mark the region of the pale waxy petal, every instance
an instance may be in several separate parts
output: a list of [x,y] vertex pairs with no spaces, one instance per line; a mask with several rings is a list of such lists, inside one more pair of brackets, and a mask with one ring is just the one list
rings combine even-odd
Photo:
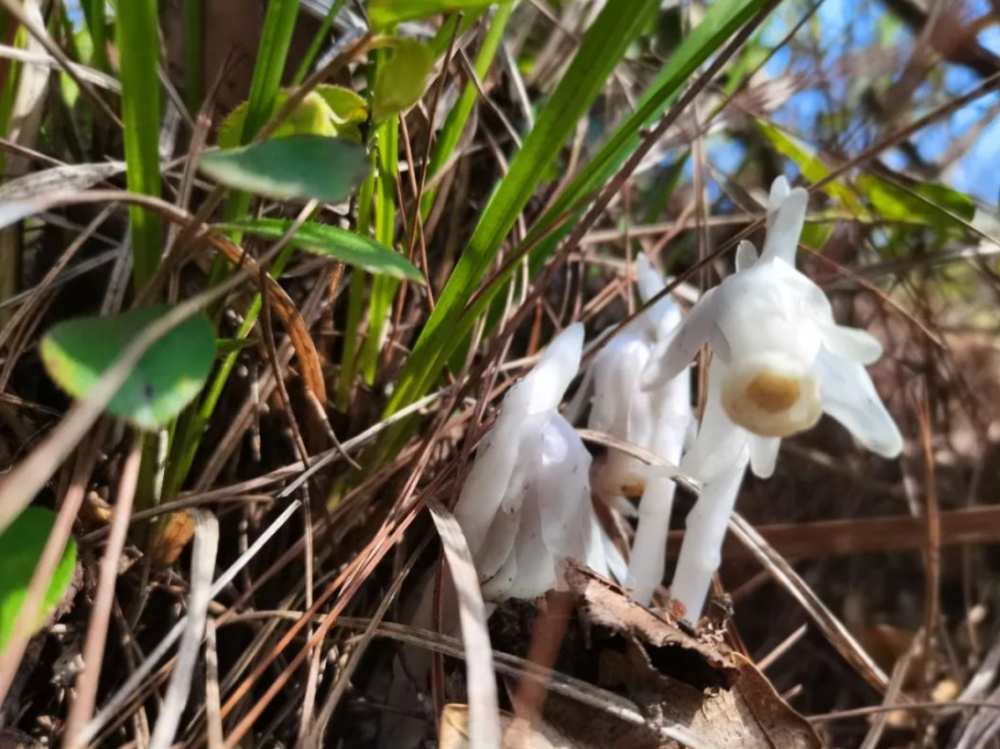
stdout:
[[821,326],[821,334],[824,346],[829,352],[838,357],[866,365],[872,364],[880,358],[883,352],[881,342],[865,330],[851,327],[835,325]]
[[748,269],[756,263],[759,257],[756,249],[750,241],[742,240],[739,245],[736,252],[735,261],[736,271],[740,272]]
[[584,338],[583,324],[575,323],[564,330],[551,342],[536,365],[520,384],[529,391],[529,413],[537,413],[558,408],[567,389],[579,370]]
[[482,440],[472,468],[467,477],[455,509],[454,514],[464,533],[474,558],[478,556],[485,542],[494,518],[504,498],[518,456],[520,436],[516,423],[504,419],[502,414],[492,432]]
[[769,224],[761,256],[763,260],[781,259],[794,267],[798,241],[803,228],[808,200],[808,193],[801,188],[796,188],[787,193],[774,212],[769,211]]
[[648,358],[647,345],[634,336],[629,336],[627,329],[611,341],[601,350],[590,369],[593,374],[594,394],[593,404],[588,421],[589,428],[610,434],[621,439],[627,439],[627,431],[631,402],[638,388],[638,379]]
[[[683,314],[679,305],[670,295],[666,295],[644,314],[651,327],[656,338],[660,338],[672,332],[683,319]],[[637,270],[637,285],[640,298],[644,304],[649,302],[663,291],[666,285],[662,276],[644,253],[639,253],[636,258]],[[643,321],[636,321],[636,325]]]
[[637,285],[639,294],[644,303],[647,302],[658,294],[666,287],[663,279],[659,272],[655,269],[652,263],[644,253],[639,253],[636,257]]
[[652,353],[650,360],[642,372],[641,385],[644,390],[651,390],[661,387],[676,377],[691,364],[701,346],[708,341],[716,322],[716,289],[712,289],[703,295],[677,329],[675,334],[668,339],[658,342]]
[[769,231],[773,224],[776,213],[790,193],[790,186],[786,177],[782,175],[776,178],[773,182],[769,193],[767,207],[766,227]]
[[896,458],[903,449],[903,440],[898,428],[875,389],[870,376],[862,364],[837,358],[827,351],[821,350],[816,363],[821,382],[821,395],[824,411],[845,426],[862,445],[885,458]]
[[756,435],[750,435],[749,439],[750,461],[752,471],[758,477],[764,479],[770,478],[773,474],[782,438],[772,437],[764,437]]

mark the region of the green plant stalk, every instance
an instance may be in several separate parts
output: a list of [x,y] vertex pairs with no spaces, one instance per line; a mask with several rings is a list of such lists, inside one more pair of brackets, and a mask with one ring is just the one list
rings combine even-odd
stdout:
[[84,0],[81,4],[85,19],[92,42],[93,48],[91,66],[104,72],[110,72],[111,67],[107,49],[108,42],[107,35],[107,25],[105,9],[105,0]]
[[[449,113],[434,145],[428,167],[427,178],[434,177],[448,161],[457,147],[477,99],[479,92],[473,83],[469,81],[464,88],[460,97]],[[474,70],[479,80],[483,80],[487,75],[503,37],[504,32],[514,7],[514,3],[505,3],[497,7],[474,63]],[[437,195],[437,190],[429,190],[423,196],[421,202],[421,214],[424,221],[430,213]]]
[[[188,409],[178,422],[177,431],[183,438],[178,444],[182,447],[171,462],[165,483],[168,497],[174,497],[180,490],[190,471],[202,437],[234,368],[241,351],[237,349],[228,353],[221,361],[208,389],[196,411]],[[261,311],[262,299],[258,293],[252,300],[242,323],[235,336],[235,340],[244,340],[252,330]],[[294,253],[293,246],[287,246],[279,254],[268,272],[276,279],[280,277]]]
[[[273,114],[300,7],[301,0],[272,0],[268,4],[248,101],[247,113],[240,139],[241,144],[248,144]],[[237,360],[239,351],[235,351],[224,357],[201,403],[188,408],[180,418],[176,432],[180,437],[173,445],[165,485],[166,496],[171,499],[181,488],[189,473],[205,430]],[[224,210],[225,221],[237,221],[247,216],[252,200],[251,194],[240,192],[231,195]],[[261,307],[261,298],[257,294],[252,301],[237,336],[242,341],[253,328]],[[209,276],[209,285],[217,283],[230,272],[229,264],[222,257],[217,256]],[[270,273],[277,279],[292,256],[293,250],[289,246],[276,258]],[[233,240],[241,243],[242,237],[234,234]]]
[[[161,195],[161,187],[158,146],[161,113],[159,67],[159,42],[157,0],[131,0],[118,4],[116,22],[117,42],[120,58],[120,73],[122,88],[122,112],[124,124],[124,147],[127,165],[127,185],[131,192],[157,197]],[[136,289],[142,289],[153,276],[159,264],[162,247],[162,221],[158,215],[137,206],[129,208],[132,230],[133,276]]]
[[[349,290],[348,311],[336,398],[337,408],[344,413],[348,407],[356,373],[358,345],[358,333],[364,312],[365,273],[359,269],[353,269]],[[375,154],[372,153],[372,169],[359,191],[358,208],[357,232],[367,236],[370,229],[375,179]]]
[[427,391],[440,374],[437,363],[455,348],[454,326],[510,230],[572,133],[579,118],[584,115],[631,44],[643,30],[657,7],[655,0],[624,0],[607,4],[584,36],[575,57],[520,149],[511,160],[508,172],[498,186],[482,214],[468,246],[462,254],[400,375],[396,390],[386,409],[386,414],[391,414]]
[[185,95],[189,112],[196,114],[200,109],[203,100],[204,72],[203,66],[204,54],[204,7],[203,0],[184,0],[185,65]]
[[[388,247],[393,247],[396,217],[396,179],[398,168],[398,146],[399,116],[393,116],[378,125],[376,130],[377,164],[378,170],[375,182],[375,239]],[[361,352],[361,368],[365,381],[369,384],[374,383],[377,372],[383,330],[399,285],[399,280],[384,276],[374,278],[369,307],[369,320],[368,331]]]
[[[538,179],[533,184],[518,170],[522,159],[541,173],[553,162],[537,151],[528,150],[543,138],[538,134],[556,112],[576,112],[561,94],[564,86],[583,85],[587,70],[585,53],[593,62],[608,55],[606,47],[626,34],[633,40],[642,30],[642,22],[623,31],[616,21],[639,17],[649,10],[636,2],[616,4],[613,12],[608,5],[586,34],[576,57],[511,165],[510,170],[487,207],[468,248],[445,288],[457,287],[446,303],[444,292],[404,367],[385,413],[389,414],[427,393],[471,331],[475,321],[509,279],[509,273],[498,277],[477,299],[474,308],[462,310],[515,218],[526,199],[521,192],[530,185],[533,191]],[[565,212],[573,210],[621,165],[638,143],[640,130],[662,114],[694,72],[725,40],[765,5],[765,0],[723,0],[712,5],[702,24],[687,37],[640,102],[637,111],[619,127],[523,241],[530,242],[553,227]],[[367,466],[375,467],[395,452],[410,427],[403,421],[386,433],[369,454]],[[531,253],[536,267],[551,253],[567,229],[563,228],[543,239]],[[627,46],[619,46],[618,60]],[[602,81],[611,71],[605,66]],[[601,34],[604,44],[593,38]]]
[[337,15],[345,4],[347,0],[335,0],[316,33],[307,51],[301,61],[292,81],[295,86],[301,85],[308,73],[332,27]]

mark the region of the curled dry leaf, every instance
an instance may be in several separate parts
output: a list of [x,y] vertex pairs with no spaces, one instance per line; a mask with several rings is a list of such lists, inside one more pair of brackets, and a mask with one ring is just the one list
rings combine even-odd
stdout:
[[581,746],[611,749],[674,749],[680,745],[663,739],[654,728],[659,725],[682,724],[707,745],[727,749],[819,749],[822,745],[809,723],[782,700],[764,676],[748,661],[737,653],[733,655],[739,675],[731,688],[699,689],[658,671],[646,651],[632,640],[623,652],[607,649],[600,654],[601,678],[605,686],[628,693],[649,720],[649,728],[626,724],[612,717],[583,707],[579,703],[551,694],[546,707],[546,717],[552,727]]
[[725,645],[720,636],[687,631],[668,617],[633,603],[619,587],[573,562],[566,569],[566,582],[577,600],[580,619],[598,663],[597,685],[623,695],[636,704],[649,721],[647,726],[630,725],[609,714],[587,708],[580,703],[550,691],[545,702],[546,737],[559,736],[566,742],[552,745],[586,749],[665,749],[680,746],[664,738],[658,727],[683,725],[706,746],[730,749],[815,749],[822,745],[809,723],[782,700],[764,675],[751,662]]
[[664,658],[674,662],[677,670],[684,673],[685,679],[695,684],[729,686],[739,677],[739,670],[733,654],[722,641],[721,637],[708,632],[694,632],[682,627],[666,613],[655,612],[637,604],[627,596],[621,588],[575,562],[570,562],[566,571],[566,580],[571,591],[577,596],[582,616],[587,625],[599,627],[635,639],[646,647],[664,651]]

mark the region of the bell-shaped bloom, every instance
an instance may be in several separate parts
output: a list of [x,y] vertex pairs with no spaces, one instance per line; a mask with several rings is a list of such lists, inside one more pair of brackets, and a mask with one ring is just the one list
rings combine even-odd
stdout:
[[454,512],[464,532],[479,574],[485,600],[500,601],[510,597],[534,599],[559,583],[561,563],[567,558],[578,559],[602,575],[609,575],[608,555],[616,553],[597,518],[592,505],[589,477],[591,457],[574,429],[557,410],[564,394],[580,365],[584,331],[579,323],[566,329],[549,346],[534,369],[505,396],[497,423],[483,440]]
[[896,457],[902,449],[902,436],[880,399],[864,366],[881,357],[880,343],[865,331],[836,325],[830,303],[821,289],[794,267],[797,244],[805,218],[807,194],[801,187],[791,191],[785,178],[779,177],[772,186],[768,205],[767,236],[760,258],[750,242],[743,242],[737,250],[736,273],[702,296],[672,338],[658,345],[642,375],[643,387],[653,390],[672,380],[691,363],[702,345],[708,343],[712,351],[706,409],[696,442],[684,457],[681,469],[703,483],[703,493],[691,515],[671,593],[695,619],[703,604],[746,463],[758,477],[767,478],[773,473],[781,439],[812,428],[824,411],[845,426],[867,448],[886,457]]
[[[845,426],[866,447],[885,457],[896,457],[902,449],[902,437],[877,394],[864,366],[878,360],[882,351],[879,341],[863,330],[836,325],[830,303],[820,288],[794,267],[795,252],[805,217],[807,194],[801,187],[790,191],[786,180],[781,176],[773,184],[769,202],[767,238],[760,258],[751,243],[743,241],[737,252],[737,272],[700,298],[672,340],[661,343],[643,374],[643,386],[652,390],[671,380],[692,362],[699,348],[707,342],[712,350],[717,392],[709,394],[719,398],[727,420],[749,432],[751,462],[754,473],[765,478],[772,473],[781,438],[811,429],[824,411]],[[714,454],[702,454],[700,460],[710,466],[719,459]],[[700,449],[716,453],[711,444],[703,444]]]
[[[692,420],[690,376],[686,370],[653,390],[644,391],[639,382],[656,346],[669,339],[682,321],[681,309],[671,297],[666,296],[612,338],[596,356],[588,375],[592,382],[594,394],[588,427],[641,447],[675,465],[679,463]],[[647,603],[664,575],[666,541],[676,485],[668,478],[650,477],[645,483],[638,513],[639,518],[626,581],[636,600]],[[638,472],[638,460],[618,451],[612,451],[602,469],[604,485],[617,492],[622,484],[631,484]],[[664,290],[664,281],[643,253],[637,257],[638,291],[643,302],[648,302]]]

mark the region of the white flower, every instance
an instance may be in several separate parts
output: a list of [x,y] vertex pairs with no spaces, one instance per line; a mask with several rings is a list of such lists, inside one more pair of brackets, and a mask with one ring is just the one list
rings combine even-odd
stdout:
[[[686,370],[652,391],[644,391],[640,386],[640,377],[657,345],[669,339],[683,319],[680,308],[671,297],[666,296],[613,338],[597,355],[588,375],[593,380],[594,396],[588,427],[641,447],[677,466],[692,420],[690,397],[690,375]],[[676,484],[668,478],[655,477],[647,480],[639,506],[639,520],[626,580],[636,600],[646,604],[663,577],[667,536]],[[631,482],[637,467],[637,460],[619,451],[612,451],[603,470],[603,483],[617,493],[621,486]],[[664,281],[643,253],[637,257],[638,290],[642,302],[648,302],[664,289]]]
[[747,463],[758,477],[767,478],[773,473],[781,439],[812,428],[824,411],[844,425],[864,446],[885,457],[896,457],[902,450],[902,437],[880,399],[864,366],[880,358],[881,344],[865,331],[836,325],[829,300],[818,286],[794,268],[795,255],[806,212],[807,194],[802,188],[791,190],[781,176],[773,183],[768,203],[767,236],[761,257],[750,242],[743,242],[737,250],[736,273],[702,296],[672,338],[659,344],[642,376],[643,388],[654,390],[683,372],[706,341],[713,351],[705,413],[695,444],[682,460],[681,470],[702,482],[702,494],[688,518],[687,530],[670,594],[697,620],[719,561],[721,545]]
[[582,351],[583,326],[576,324],[564,330],[549,346],[534,369],[506,395],[496,425],[483,440],[454,512],[473,554],[486,600],[499,601],[510,597],[536,598],[559,583],[560,566],[566,558],[576,558],[604,576],[609,574],[607,553],[613,548],[598,521],[592,506],[589,478],[591,458],[575,430],[557,410],[566,389],[578,371]]
[[[864,366],[878,360],[882,351],[879,341],[863,330],[836,325],[829,300],[818,286],[794,268],[795,251],[805,216],[807,193],[799,187],[790,191],[786,180],[780,176],[772,186],[768,209],[768,233],[760,259],[751,243],[743,241],[737,252],[737,272],[701,298],[672,339],[660,345],[643,374],[643,386],[651,390],[670,380],[691,363],[700,347],[708,342],[714,354],[709,399],[720,399],[723,413],[715,413],[749,432],[751,465],[756,475],[766,477],[772,474],[781,438],[812,428],[824,411],[844,425],[864,446],[885,457],[895,457],[902,449],[902,437],[874,389]],[[709,443],[703,441],[695,468],[729,462]],[[707,415],[702,430],[713,430]]]

